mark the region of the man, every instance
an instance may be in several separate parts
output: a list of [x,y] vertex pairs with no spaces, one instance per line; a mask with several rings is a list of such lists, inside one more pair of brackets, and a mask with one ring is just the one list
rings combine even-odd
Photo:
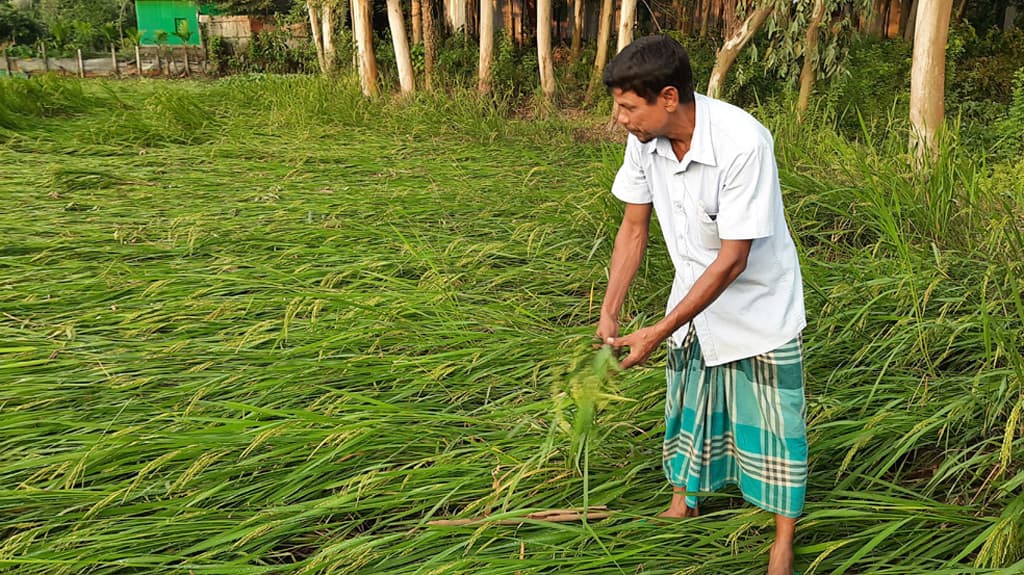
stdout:
[[[797,252],[786,225],[771,134],[749,114],[729,104],[694,93],[691,68],[684,48],[665,35],[641,38],[623,50],[607,67],[603,79],[618,106],[617,121],[629,131],[624,160],[611,192],[626,204],[623,220],[616,237],[597,336],[615,348],[629,348],[623,369],[641,363],[664,341],[668,340],[666,415],[663,466],[674,493],[665,517],[696,516],[699,499],[686,493],[714,491],[729,483],[738,484],[746,500],[776,515],[776,537],[770,555],[768,575],[792,575],[795,521],[802,511],[808,471],[800,335],[806,324]],[[618,314],[645,251],[652,207],[657,216],[676,272],[664,320],[619,338]]]

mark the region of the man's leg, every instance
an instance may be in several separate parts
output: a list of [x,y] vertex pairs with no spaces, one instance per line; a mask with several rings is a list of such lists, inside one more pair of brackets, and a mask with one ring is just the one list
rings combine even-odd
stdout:
[[673,496],[669,508],[665,511],[659,514],[659,517],[674,518],[695,517],[699,515],[699,507],[692,509],[689,508],[686,502],[686,489],[682,487],[673,487]]
[[776,538],[771,549],[768,570],[768,575],[793,575],[794,556],[793,547],[796,519],[775,514],[776,528]]

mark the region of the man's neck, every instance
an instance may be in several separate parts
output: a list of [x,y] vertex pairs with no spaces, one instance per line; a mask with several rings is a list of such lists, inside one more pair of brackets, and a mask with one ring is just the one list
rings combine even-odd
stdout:
[[670,141],[673,150],[679,162],[690,149],[695,128],[696,112],[695,100],[685,104],[680,104],[673,115],[668,133],[665,135]]

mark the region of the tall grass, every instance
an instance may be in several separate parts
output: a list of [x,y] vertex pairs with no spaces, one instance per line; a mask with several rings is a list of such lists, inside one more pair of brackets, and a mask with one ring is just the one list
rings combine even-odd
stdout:
[[[391,102],[362,100],[355,85],[306,78],[245,77],[203,84],[74,84],[91,103],[57,118],[41,115],[14,127],[0,151],[4,245],[0,252],[0,557],[0,570],[12,573],[350,573],[354,574],[763,573],[773,518],[742,504],[734,491],[709,497],[707,517],[679,522],[636,521],[660,511],[669,495],[659,469],[663,377],[660,364],[616,375],[617,400],[604,401],[588,434],[582,466],[563,390],[572,389],[574,366],[586,364],[619,208],[606,191],[620,154],[616,146],[573,139],[581,120],[510,121],[507,105],[460,94]],[[798,568],[804,573],[1012,573],[1021,568],[1022,401],[1021,196],[1002,166],[982,166],[950,146],[928,178],[908,173],[892,142],[853,145],[824,125],[799,128],[783,117],[773,119],[790,219],[801,250],[811,323],[805,334],[812,465],[808,506],[797,537]],[[428,520],[451,516],[506,518],[539,509],[583,506],[584,502],[617,511],[608,521],[553,525],[429,527]],[[626,311],[634,326],[659,315],[672,270],[654,245]]]

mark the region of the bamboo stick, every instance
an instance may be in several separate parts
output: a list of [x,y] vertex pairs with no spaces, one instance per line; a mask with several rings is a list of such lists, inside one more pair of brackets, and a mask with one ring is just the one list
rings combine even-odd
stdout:
[[429,521],[428,526],[458,526],[484,524],[489,523],[499,525],[518,525],[531,520],[551,522],[568,522],[579,521],[584,519],[591,520],[603,519],[611,516],[613,512],[607,511],[607,506],[591,506],[587,512],[577,509],[553,509],[530,513],[524,516],[491,521],[486,517],[458,519],[445,519]]

